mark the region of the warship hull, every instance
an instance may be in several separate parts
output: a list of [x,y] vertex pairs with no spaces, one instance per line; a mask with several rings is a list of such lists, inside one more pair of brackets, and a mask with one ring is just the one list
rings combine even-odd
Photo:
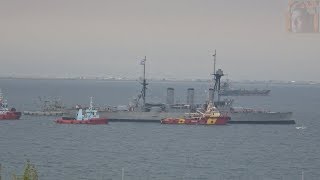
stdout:
[[[227,114],[232,119],[227,123],[234,124],[295,124],[295,122],[292,118],[292,112],[249,112],[251,113],[245,112],[231,112]],[[103,111],[99,113],[101,117],[108,118],[109,122],[152,122],[159,123],[163,119],[170,117],[176,118],[180,118],[184,117],[185,113],[177,112],[134,112],[125,111],[121,112],[103,112]]]
[[295,122],[292,118],[292,112],[245,112],[232,112],[234,113],[230,113],[231,118],[231,122],[230,120],[229,123],[234,124],[295,124]]

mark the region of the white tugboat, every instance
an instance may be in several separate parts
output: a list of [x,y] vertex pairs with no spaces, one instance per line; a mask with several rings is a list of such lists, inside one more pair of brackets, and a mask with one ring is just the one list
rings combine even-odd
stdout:
[[93,125],[100,124],[108,124],[108,119],[106,118],[100,118],[98,111],[93,109],[93,101],[91,96],[90,101],[90,105],[88,109],[84,110],[84,112],[83,114],[83,109],[80,107],[79,106],[78,112],[76,118],[64,117],[58,119],[54,122],[61,124],[95,124]]

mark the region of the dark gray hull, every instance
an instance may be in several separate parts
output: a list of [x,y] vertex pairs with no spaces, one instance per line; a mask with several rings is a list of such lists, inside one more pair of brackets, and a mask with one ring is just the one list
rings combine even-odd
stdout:
[[61,111],[25,111],[24,110],[23,115],[38,116],[62,116],[64,113]]
[[292,118],[292,112],[236,112],[232,113],[229,113],[231,117],[231,122],[229,123],[238,124],[295,124],[295,122]]
[[[230,123],[237,124],[295,124],[295,122],[292,118],[292,112],[237,112],[235,113],[231,113],[227,114],[231,117]],[[130,112],[126,111],[118,112],[109,112],[105,111],[103,112],[99,112],[101,117],[108,118],[110,122],[157,122],[159,123],[161,119],[169,117],[183,117],[185,113],[177,112],[163,112],[159,113],[155,112]]]
[[269,95],[271,90],[245,90],[239,89],[237,90],[224,90],[220,92],[220,95],[223,96],[267,96]]

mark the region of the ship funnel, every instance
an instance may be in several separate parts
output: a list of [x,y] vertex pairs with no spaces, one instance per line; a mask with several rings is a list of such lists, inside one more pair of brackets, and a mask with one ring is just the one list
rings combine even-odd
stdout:
[[194,95],[195,91],[194,93],[194,88],[188,88],[187,93],[187,105],[190,105],[192,107],[194,104]]
[[174,88],[167,88],[167,102],[166,103],[170,105],[173,105],[174,103]]
[[213,100],[214,102],[214,90],[215,89],[211,88],[209,90],[209,97],[208,101],[214,103]]

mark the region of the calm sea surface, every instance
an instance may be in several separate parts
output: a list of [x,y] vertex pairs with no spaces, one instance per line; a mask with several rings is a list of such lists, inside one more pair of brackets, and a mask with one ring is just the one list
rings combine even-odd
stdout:
[[[164,125],[153,123],[110,123],[106,125],[89,126],[83,125],[63,125],[54,123],[55,117],[38,117],[24,116],[18,121],[0,121],[0,162],[2,166],[2,179],[9,180],[13,172],[19,173],[23,171],[24,162],[28,159],[35,164],[39,173],[40,179],[49,180],[65,179],[70,180],[86,179],[101,180],[120,180],[123,168],[125,180],[223,180],[227,179],[246,180],[299,180],[303,171],[305,180],[320,180],[320,86],[314,85],[243,85],[235,84],[234,86],[249,88],[271,88],[271,95],[267,97],[235,97],[236,106],[254,107],[276,111],[293,111],[297,125],[246,125],[204,126]],[[123,81],[119,82],[86,80],[10,80],[0,79],[0,87],[9,101],[9,105],[15,107],[19,110],[35,110],[38,106],[37,97],[60,97],[65,105],[72,106],[79,104],[88,104],[90,95],[94,97],[95,104],[104,105],[126,105],[141,90],[138,82]],[[197,103],[205,99],[208,84],[203,82],[151,82],[148,91],[151,101],[156,102],[162,102],[165,98],[167,87],[175,87],[176,102],[186,102],[186,88],[195,87]],[[305,130],[298,130],[294,127],[303,125],[307,126]]]

